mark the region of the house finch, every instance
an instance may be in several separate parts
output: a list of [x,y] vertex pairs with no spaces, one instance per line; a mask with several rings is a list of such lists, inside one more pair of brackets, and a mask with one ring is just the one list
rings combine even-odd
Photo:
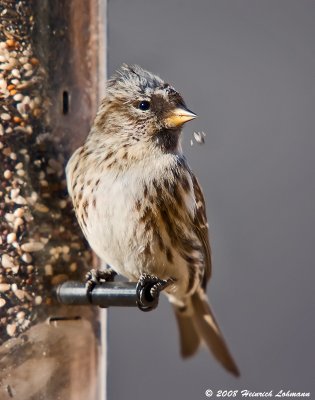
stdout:
[[184,358],[193,355],[202,341],[206,344],[220,363],[231,373],[238,375],[238,369],[229,351],[207,300],[206,286],[211,274],[211,257],[204,199],[202,191],[183,154],[180,141],[182,125],[197,116],[188,110],[182,97],[172,86],[138,66],[124,65],[108,82],[106,96],[100,106],[93,125],[84,145],[75,151],[67,165],[67,176],[68,188],[80,226],[91,247],[100,258],[112,267],[114,271],[133,281],[144,279],[149,275],[155,277],[164,282],[165,292],[174,309],[180,332],[181,353]]

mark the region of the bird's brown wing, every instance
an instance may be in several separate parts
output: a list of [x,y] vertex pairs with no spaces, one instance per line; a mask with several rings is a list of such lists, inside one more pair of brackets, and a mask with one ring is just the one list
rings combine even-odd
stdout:
[[202,244],[204,252],[205,258],[205,270],[203,279],[202,284],[203,289],[206,290],[206,286],[209,279],[210,279],[212,266],[211,263],[211,251],[208,234],[208,226],[206,214],[206,207],[204,198],[202,190],[195,176],[191,174],[193,184],[193,188],[196,201],[196,211],[195,216],[193,221],[193,225],[195,232]]

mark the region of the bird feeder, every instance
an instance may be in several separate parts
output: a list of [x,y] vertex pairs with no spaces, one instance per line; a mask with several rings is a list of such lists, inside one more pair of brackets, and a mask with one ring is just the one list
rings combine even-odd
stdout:
[[0,0],[0,234],[0,399],[86,400],[105,399],[106,376],[105,359],[106,341],[105,311],[95,307],[62,305],[55,300],[55,287],[68,280],[81,280],[87,270],[98,263],[88,248],[77,225],[67,193],[64,168],[69,155],[80,145],[87,134],[105,85],[105,39],[106,1],[16,0]]

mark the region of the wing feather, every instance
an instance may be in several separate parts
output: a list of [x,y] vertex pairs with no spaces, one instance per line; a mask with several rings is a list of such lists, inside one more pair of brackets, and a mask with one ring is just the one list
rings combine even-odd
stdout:
[[206,286],[211,276],[212,265],[211,260],[211,251],[209,239],[208,225],[207,221],[206,212],[206,208],[204,196],[201,188],[196,177],[192,173],[191,175],[193,184],[193,188],[196,201],[196,211],[195,216],[193,222],[194,229],[196,234],[201,242],[203,247],[205,259],[205,265],[204,276],[202,282],[202,286],[204,290],[206,290]]

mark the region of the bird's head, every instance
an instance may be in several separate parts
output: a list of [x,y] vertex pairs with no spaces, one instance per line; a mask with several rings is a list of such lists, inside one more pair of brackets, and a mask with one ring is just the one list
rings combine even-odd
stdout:
[[98,135],[111,135],[111,141],[117,140],[130,145],[143,142],[160,147],[163,151],[172,152],[177,150],[182,125],[190,120],[194,119],[196,115],[188,110],[182,97],[173,87],[156,76],[136,65],[130,66],[124,64],[107,83],[106,96],[101,105],[95,121],[95,125]]

